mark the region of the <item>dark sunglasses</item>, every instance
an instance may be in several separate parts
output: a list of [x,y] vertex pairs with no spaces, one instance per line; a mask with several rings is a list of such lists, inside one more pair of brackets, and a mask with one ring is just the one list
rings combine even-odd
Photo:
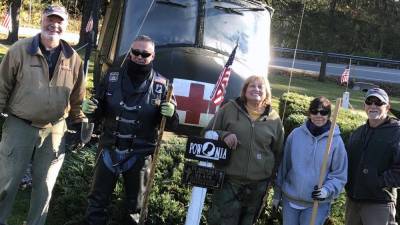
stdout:
[[146,52],[139,51],[141,50],[133,49],[131,48],[130,52],[132,52],[130,53],[136,56],[140,56],[139,55],[143,58],[147,58],[153,54]]
[[309,111],[311,112],[310,113],[314,115],[317,115],[318,113],[323,116],[325,116],[329,114],[329,110],[321,110],[313,109]]
[[369,106],[373,104],[380,107],[381,106],[387,104],[379,100],[367,99],[365,101],[365,104]]

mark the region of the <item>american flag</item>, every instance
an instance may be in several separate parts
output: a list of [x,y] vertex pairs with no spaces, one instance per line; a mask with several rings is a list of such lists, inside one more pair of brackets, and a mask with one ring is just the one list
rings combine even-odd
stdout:
[[349,68],[346,68],[342,74],[340,78],[340,82],[341,84],[348,83],[349,80],[350,70]]
[[6,13],[4,17],[3,21],[1,25],[2,26],[5,28],[6,28],[10,33],[12,29],[11,16],[11,7],[9,7],[9,9]]
[[92,31],[93,29],[93,18],[91,14],[90,17],[87,23],[85,30],[87,33]]
[[220,105],[223,102],[226,89],[226,88],[228,84],[231,72],[231,66],[233,63],[238,45],[237,43],[230,55],[228,60],[219,76],[217,83],[215,85],[210,97],[211,101],[216,105]]

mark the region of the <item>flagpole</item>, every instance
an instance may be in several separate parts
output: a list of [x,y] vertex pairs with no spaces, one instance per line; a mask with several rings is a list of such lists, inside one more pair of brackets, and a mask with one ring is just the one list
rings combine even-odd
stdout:
[[350,80],[350,76],[352,60],[351,57],[349,63],[347,70],[346,68],[345,71],[344,71],[340,79],[341,79],[341,85],[343,80],[344,81],[345,80],[341,78],[346,76],[343,76],[344,73],[345,75],[346,70],[348,71],[347,76],[346,88],[344,94],[343,92],[342,101],[342,108],[347,109],[350,107],[350,93],[348,92],[348,88]]
[[[221,72],[217,81],[210,96],[207,109],[207,120],[210,112],[210,107],[211,103],[216,105],[216,106],[221,104],[223,100],[225,93],[225,89],[229,81],[230,72],[231,71],[227,69],[232,65],[235,55],[238,44],[237,43],[229,57],[227,62],[224,67],[223,71]],[[192,189],[191,197],[188,210],[185,221],[185,225],[196,225],[200,224],[201,216],[204,205],[207,189],[202,187],[194,186]],[[205,132],[204,138],[218,140],[218,135],[215,135],[216,132],[214,131],[218,112],[216,108],[211,130]],[[213,162],[200,161],[198,165],[204,167],[213,168]],[[220,96],[221,92],[220,92],[222,88],[222,96]]]
[[348,90],[348,86],[350,81],[350,77],[351,69],[352,60],[350,57],[349,66],[349,71],[348,80],[346,86],[346,91],[345,89],[346,93]]

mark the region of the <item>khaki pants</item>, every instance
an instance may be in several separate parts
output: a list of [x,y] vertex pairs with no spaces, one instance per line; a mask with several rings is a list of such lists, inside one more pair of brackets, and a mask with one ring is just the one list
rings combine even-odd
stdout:
[[398,225],[395,221],[396,210],[395,209],[395,202],[385,203],[364,203],[356,202],[348,198],[347,197],[346,204],[345,225]]
[[27,225],[44,225],[46,218],[52,191],[59,171],[62,165],[64,158],[64,133],[66,129],[65,119],[55,124],[51,128],[41,129],[33,127],[26,122],[13,116],[9,116],[4,122],[2,132],[2,139],[0,143],[0,224],[5,224],[8,217],[10,216],[13,204],[18,190],[19,184],[30,161],[33,157],[32,168],[32,188],[30,206],[27,221]]

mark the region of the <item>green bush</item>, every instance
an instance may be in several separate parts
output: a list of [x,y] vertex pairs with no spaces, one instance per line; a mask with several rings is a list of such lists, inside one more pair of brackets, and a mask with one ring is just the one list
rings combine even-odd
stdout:
[[284,119],[284,122],[283,122],[285,130],[285,136],[288,136],[293,130],[294,129],[298,127],[304,123],[307,118],[308,117],[302,114],[292,114],[290,115]]
[[[294,114],[301,114],[306,115],[309,105],[310,101],[314,98],[304,95],[303,95],[297,93],[292,92],[288,93],[284,93],[281,97],[279,103],[279,114],[282,119],[284,113],[284,118],[286,118],[291,115]],[[285,102],[286,104],[286,110],[285,107]],[[285,113],[283,112],[284,110],[285,108]]]
[[350,135],[355,129],[361,125],[366,122],[366,116],[359,113],[353,112],[350,110],[345,109],[341,108],[339,112],[337,119],[337,123],[340,128],[342,138],[345,143],[347,142]]
[[53,195],[50,206],[47,224],[50,225],[61,225],[67,222],[80,221],[84,215],[86,207],[86,198],[90,188],[91,178],[95,161],[95,148],[90,149],[86,149],[77,153],[67,153],[63,166],[57,179],[55,187],[53,191]]
[[[161,146],[161,152],[155,176],[155,180],[150,197],[148,220],[146,224],[183,224],[185,217],[190,195],[190,189],[181,184],[181,176],[183,168],[184,156],[185,139],[179,138],[171,138]],[[54,189],[50,207],[47,225],[80,224],[84,216],[87,205],[87,196],[89,192],[93,172],[95,157],[95,148],[75,153],[68,153]],[[124,193],[121,182],[119,181],[112,197],[112,202],[110,209],[112,220],[109,224],[121,224],[123,217],[123,199]]]
[[147,224],[184,224],[188,204],[190,196],[190,189],[181,184],[181,179],[184,163],[184,154],[186,142],[186,139],[180,138],[174,138],[167,141],[162,147],[156,174],[155,177],[155,182],[150,196],[149,213]]

